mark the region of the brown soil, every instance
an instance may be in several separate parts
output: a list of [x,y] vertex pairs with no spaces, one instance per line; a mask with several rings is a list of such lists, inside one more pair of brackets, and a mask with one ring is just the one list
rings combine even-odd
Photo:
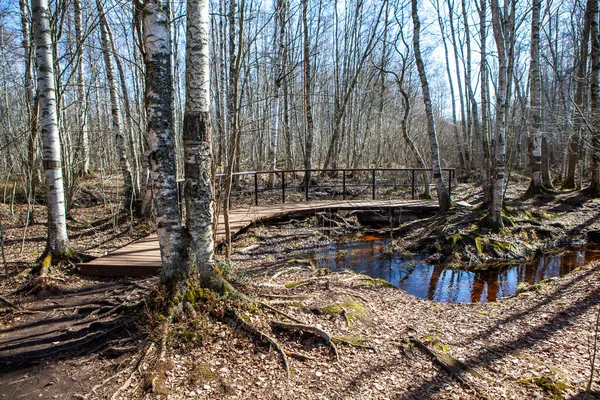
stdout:
[[[193,325],[175,324],[165,359],[157,364],[143,357],[156,340],[148,334],[153,318],[142,301],[157,283],[156,278],[116,279],[80,277],[74,270],[55,270],[41,293],[11,292],[27,283],[27,269],[43,251],[45,242],[44,207],[36,206],[36,224],[29,225],[23,242],[25,205],[0,204],[9,274],[0,280],[0,294],[20,309],[0,304],[0,398],[170,398],[358,399],[489,398],[584,398],[594,358],[594,342],[600,298],[600,265],[588,265],[566,276],[548,281],[522,294],[493,303],[447,305],[430,302],[350,273],[330,273],[312,268],[307,260],[293,259],[307,249],[331,241],[331,226],[311,220],[256,227],[238,237],[230,278],[243,292],[305,323],[366,347],[338,343],[339,362],[326,342],[306,330],[286,332],[274,328],[272,320],[292,322],[281,314],[265,308],[244,318],[279,341],[285,350],[307,357],[302,361],[288,356],[292,374],[288,380],[279,355],[226,321],[200,313]],[[510,229],[491,238],[526,242],[531,252],[567,241],[585,238],[587,231],[600,228],[600,202],[571,192],[510,203],[519,211],[515,224],[528,234],[528,241]],[[101,191],[97,182],[89,183],[75,200],[74,219],[68,223],[75,250],[98,256],[149,232],[147,224],[129,224],[129,217],[117,213],[117,183],[108,180]],[[439,227],[441,219],[416,222],[397,244],[399,252]],[[460,210],[446,222],[453,232],[467,232],[471,210]],[[540,219],[522,217],[524,210],[549,212]],[[591,390],[600,391],[600,379],[596,371]],[[541,227],[550,229],[552,234],[530,236]],[[465,186],[462,191],[465,201],[476,202]],[[422,343],[433,353],[425,353],[416,343]]]

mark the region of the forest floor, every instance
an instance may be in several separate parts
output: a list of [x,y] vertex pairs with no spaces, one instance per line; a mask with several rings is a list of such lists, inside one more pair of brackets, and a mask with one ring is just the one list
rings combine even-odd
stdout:
[[[564,276],[537,283],[516,295],[488,303],[443,304],[415,297],[382,282],[346,271],[328,273],[302,256],[307,250],[322,247],[355,229],[342,220],[327,225],[316,217],[256,226],[239,235],[234,245],[233,267],[225,271],[242,292],[269,306],[246,314],[244,319],[279,341],[288,355],[289,378],[279,353],[259,345],[238,327],[201,311],[191,324],[174,324],[165,358],[156,364],[145,357],[148,347],[156,345],[156,338],[150,334],[156,315],[130,307],[154,292],[157,277],[112,279],[80,276],[74,268],[52,270],[53,281],[38,292],[14,291],[26,284],[29,268],[45,247],[46,233],[44,206],[35,205],[35,223],[26,224],[26,204],[0,204],[7,267],[0,279],[0,296],[13,305],[0,301],[0,398],[13,399],[45,398],[129,398],[386,399],[467,399],[596,398],[600,389],[600,376],[594,372],[590,393],[585,393],[595,361],[600,303],[600,264],[594,261]],[[456,265],[467,260],[473,268],[514,259],[526,259],[568,243],[585,241],[591,231],[600,230],[600,202],[575,192],[559,192],[526,200],[519,198],[523,186],[508,194],[510,227],[498,234],[474,227],[482,216],[479,210],[460,207],[448,215],[407,222],[394,228],[394,252],[428,251],[430,259]],[[153,227],[118,211],[118,182],[111,180],[82,183],[75,196],[68,230],[75,250],[97,257],[149,233]],[[477,205],[479,195],[467,185],[456,189],[456,198]],[[292,321],[320,329],[281,330],[276,328],[274,321]],[[334,347],[313,332],[326,332],[336,343]]]

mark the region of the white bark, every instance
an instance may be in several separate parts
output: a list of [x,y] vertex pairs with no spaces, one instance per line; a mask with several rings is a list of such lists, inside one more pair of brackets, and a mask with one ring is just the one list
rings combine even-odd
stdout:
[[506,30],[506,25],[500,14],[501,11],[497,0],[491,0],[492,23],[498,56],[498,72],[496,98],[496,112],[495,131],[496,143],[494,165],[494,175],[491,214],[490,212],[492,226],[495,230],[503,227],[502,213],[504,189],[505,152],[506,148],[505,141],[506,122],[505,120],[506,102],[508,81],[507,80],[507,56],[505,40]]
[[418,0],[412,0],[412,16],[414,31],[413,38],[413,42],[415,57],[415,61],[417,65],[419,77],[421,82],[422,94],[426,112],[427,128],[431,149],[432,170],[437,192],[439,207],[442,213],[448,210],[451,205],[451,200],[442,175],[441,170],[437,137],[431,101],[429,87],[424,64],[422,58],[420,48],[420,23],[418,15]]
[[179,219],[175,163],[175,143],[173,127],[171,51],[169,24],[168,0],[148,0],[144,2],[143,16],[143,42],[145,47],[146,87],[145,105],[147,116],[147,124],[146,139],[149,147],[151,176],[155,193],[157,228],[162,260],[162,283],[169,283],[185,275],[185,267],[187,263],[187,246],[186,235]]
[[97,0],[96,3],[100,17],[100,27],[104,64],[108,82],[111,105],[111,110],[113,131],[119,156],[119,161],[124,181],[124,194],[126,203],[129,204],[135,194],[133,190],[134,186],[130,165],[127,154],[123,132],[123,126],[120,103],[111,52],[112,46],[110,42],[110,37],[107,18],[101,0]]
[[185,196],[187,216],[187,226],[190,238],[191,252],[194,258],[192,268],[196,268],[203,286],[212,286],[214,258],[213,219],[213,199],[211,178],[212,164],[210,117],[209,36],[209,0],[188,0],[187,5],[186,81],[186,100],[183,132],[185,160]]
[[56,95],[53,65],[51,33],[50,28],[50,13],[47,0],[32,0],[33,29],[36,46],[36,59],[40,112],[39,120],[43,144],[43,154],[45,174],[48,187],[47,205],[48,209],[48,234],[47,251],[53,255],[68,255],[70,251],[67,231],[64,188],[61,160],[61,147],[57,121]]
[[75,27],[77,46],[77,89],[78,113],[78,122],[80,146],[79,157],[81,163],[80,174],[86,176],[89,172],[90,167],[89,146],[89,133],[88,124],[87,101],[84,88],[84,78],[83,51],[82,12],[80,0],[74,0],[73,5],[74,7]]

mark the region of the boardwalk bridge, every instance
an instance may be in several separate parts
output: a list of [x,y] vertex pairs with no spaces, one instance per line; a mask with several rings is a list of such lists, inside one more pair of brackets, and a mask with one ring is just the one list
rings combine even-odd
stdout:
[[[427,185],[431,186],[432,178],[430,169],[413,168],[361,168],[359,169],[311,169],[240,172],[234,174],[234,189],[230,197],[230,226],[232,234],[238,233],[256,222],[293,214],[308,214],[326,211],[335,212],[342,210],[379,210],[390,212],[395,210],[418,211],[438,211],[437,201],[422,198]],[[87,263],[77,264],[82,275],[99,276],[138,276],[158,273],[161,267],[159,244],[155,233]],[[216,240],[218,245],[225,240],[224,219],[221,214],[217,225]],[[452,181],[455,174],[455,169],[443,169],[450,194],[452,189]],[[179,180],[178,187],[181,195],[183,182]],[[183,209],[180,195],[180,212],[183,217]],[[225,177],[217,175],[217,183]]]

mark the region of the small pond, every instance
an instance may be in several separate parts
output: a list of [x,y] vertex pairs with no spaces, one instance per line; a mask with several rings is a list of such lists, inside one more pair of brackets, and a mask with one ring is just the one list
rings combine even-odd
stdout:
[[337,271],[347,269],[376,278],[381,278],[415,296],[445,303],[478,302],[493,302],[502,297],[514,295],[520,282],[534,284],[542,280],[567,274],[575,269],[600,258],[600,245],[590,244],[583,247],[568,247],[560,254],[542,257],[533,262],[501,268],[494,268],[484,271],[470,271],[458,270],[432,265],[417,256],[409,261],[397,255],[390,255],[388,251],[390,240],[377,235],[365,235],[361,237],[343,242],[338,242],[317,249],[309,256],[314,257],[317,267]]

